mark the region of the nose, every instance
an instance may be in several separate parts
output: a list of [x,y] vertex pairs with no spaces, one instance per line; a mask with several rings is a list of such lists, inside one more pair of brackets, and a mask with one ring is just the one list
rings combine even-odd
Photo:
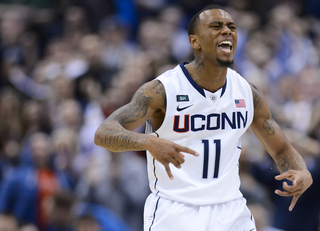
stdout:
[[221,31],[221,34],[225,34],[230,35],[231,33],[231,32],[230,28],[226,25],[224,25]]

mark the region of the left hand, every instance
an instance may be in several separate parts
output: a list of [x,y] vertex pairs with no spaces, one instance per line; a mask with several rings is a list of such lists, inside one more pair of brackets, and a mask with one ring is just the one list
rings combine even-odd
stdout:
[[275,179],[278,180],[288,179],[288,180],[292,181],[292,185],[289,185],[285,182],[283,182],[283,189],[286,191],[276,190],[275,189],[275,193],[281,196],[283,196],[288,197],[293,196],[289,209],[289,211],[292,211],[296,203],[299,198],[311,185],[313,181],[310,172],[307,170],[290,170],[288,171],[276,176]]

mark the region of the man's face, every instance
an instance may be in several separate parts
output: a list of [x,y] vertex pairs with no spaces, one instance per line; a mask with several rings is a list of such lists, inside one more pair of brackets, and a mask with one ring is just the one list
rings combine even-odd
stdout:
[[221,66],[225,67],[229,66],[233,63],[234,55],[236,50],[237,40],[237,28],[235,23],[231,16],[225,11],[220,9],[214,9],[210,10],[206,10],[199,15],[199,22],[196,29],[196,34],[199,39],[201,49],[200,52],[204,55],[205,59],[212,60],[216,62]]

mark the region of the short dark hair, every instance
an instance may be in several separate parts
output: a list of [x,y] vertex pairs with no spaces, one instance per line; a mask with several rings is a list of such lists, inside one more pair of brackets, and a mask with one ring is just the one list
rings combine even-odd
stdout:
[[60,192],[53,197],[53,201],[55,206],[59,208],[67,209],[71,209],[75,201],[74,196],[73,194],[65,191],[61,191],[63,192]]
[[203,12],[207,10],[216,9],[220,9],[226,11],[225,9],[220,6],[216,5],[209,5],[202,9],[193,16],[189,22],[188,27],[188,35],[191,35],[195,33],[195,29],[199,21],[199,15]]

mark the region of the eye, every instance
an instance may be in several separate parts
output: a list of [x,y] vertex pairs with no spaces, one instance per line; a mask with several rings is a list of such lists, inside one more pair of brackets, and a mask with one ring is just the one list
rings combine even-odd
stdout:
[[230,28],[228,29],[235,30],[238,28],[234,25],[229,25],[228,27]]
[[212,25],[209,27],[216,29],[220,29],[221,27],[221,25]]

